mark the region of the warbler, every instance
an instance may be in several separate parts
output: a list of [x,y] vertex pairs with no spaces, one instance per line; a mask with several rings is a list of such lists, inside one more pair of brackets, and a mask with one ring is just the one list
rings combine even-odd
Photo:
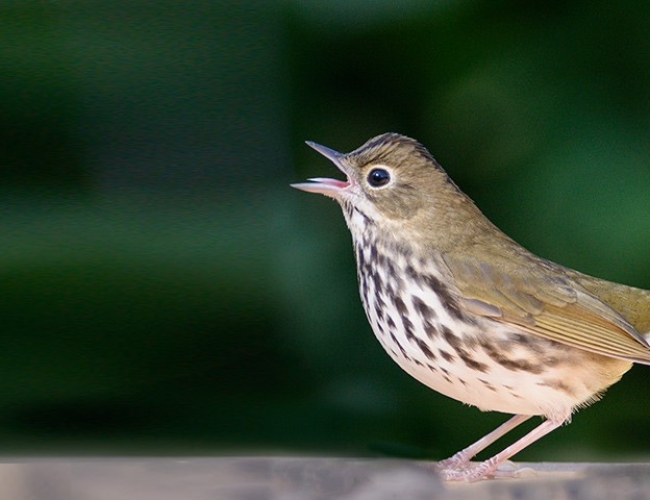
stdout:
[[[468,196],[461,191],[423,145],[411,138],[391,132],[373,138],[346,155],[312,142],[306,143],[334,163],[346,179],[316,178],[291,186],[304,191],[326,195],[339,203],[352,236],[361,300],[371,328],[388,355],[405,371],[433,390],[485,411],[496,411],[514,415],[505,423],[475,443],[436,465],[444,479],[470,481],[509,473],[498,470],[499,465],[535,441],[569,421],[573,412],[594,402],[635,363],[650,364],[650,346],[643,334],[650,332],[650,291],[594,278],[532,254],[501,231],[485,217]],[[532,416],[543,416],[543,423],[485,462],[470,462],[474,455]]]

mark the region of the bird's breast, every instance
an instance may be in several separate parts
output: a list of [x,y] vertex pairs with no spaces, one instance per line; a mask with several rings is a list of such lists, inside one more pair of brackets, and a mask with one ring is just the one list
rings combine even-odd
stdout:
[[[612,360],[541,338],[464,310],[459,304],[456,291],[444,272],[444,268],[436,258],[423,259],[404,248],[383,246],[376,241],[368,240],[355,243],[360,294],[367,317],[380,344],[401,368],[427,386],[447,396],[483,409],[516,414],[543,415],[561,422],[569,417],[574,409],[595,399],[609,385],[617,380],[628,367],[613,367],[611,377],[594,377],[594,373],[603,370],[603,363],[621,363],[620,360]],[[581,369],[576,374],[576,362]]]

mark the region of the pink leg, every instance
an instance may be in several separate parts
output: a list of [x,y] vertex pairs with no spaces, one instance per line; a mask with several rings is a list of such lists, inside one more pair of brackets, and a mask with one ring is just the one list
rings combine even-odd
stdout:
[[446,469],[454,469],[461,468],[467,465],[472,458],[487,447],[516,427],[530,418],[530,415],[516,415],[488,434],[471,445],[455,454],[451,457],[437,463],[438,465]]
[[[500,464],[507,460],[526,447],[555,429],[561,425],[562,421],[557,421],[546,420],[520,439],[486,461],[461,469],[445,469],[440,472],[443,478],[447,480],[464,481],[474,481],[494,475]],[[512,420],[505,423],[509,424]]]

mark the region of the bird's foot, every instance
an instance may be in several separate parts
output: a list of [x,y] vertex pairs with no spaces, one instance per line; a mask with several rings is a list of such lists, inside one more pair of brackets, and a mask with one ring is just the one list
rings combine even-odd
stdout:
[[436,467],[436,470],[443,480],[452,481],[475,482],[483,479],[494,478],[517,477],[517,470],[513,468],[498,469],[500,464],[491,460],[487,460],[482,462],[467,462],[459,467],[455,467],[447,464],[455,457],[439,462]]
[[467,455],[463,450],[446,459],[437,462],[436,466],[439,470],[450,469],[458,469],[465,468],[469,464],[472,457]]

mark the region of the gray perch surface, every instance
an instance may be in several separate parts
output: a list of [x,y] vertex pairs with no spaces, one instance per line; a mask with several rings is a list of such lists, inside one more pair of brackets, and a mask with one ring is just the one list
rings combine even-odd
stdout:
[[4,458],[0,464],[0,499],[15,500],[215,500],[219,499],[248,500],[313,500],[327,499],[356,500],[421,499],[473,499],[528,500],[581,499],[589,500],[650,499],[650,464],[528,463],[516,463],[517,478],[486,480],[470,484],[442,483],[435,474],[418,463],[410,461],[303,457],[259,457],[177,458]]

